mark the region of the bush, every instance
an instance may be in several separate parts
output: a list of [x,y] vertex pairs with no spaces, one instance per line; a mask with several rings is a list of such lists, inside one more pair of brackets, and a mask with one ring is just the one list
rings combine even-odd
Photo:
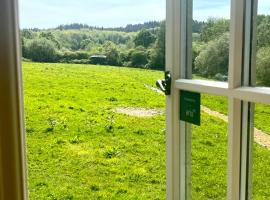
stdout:
[[28,42],[25,47],[25,57],[35,62],[56,62],[58,59],[58,55],[54,43],[49,40],[42,38],[40,39],[35,39]]
[[145,66],[148,62],[148,56],[145,48],[141,46],[140,46],[135,49],[131,50],[130,55],[130,61],[132,66],[137,67],[145,67]]
[[270,47],[266,47],[259,49],[259,50],[257,54],[257,80],[258,84],[265,86],[270,86]]
[[61,52],[59,55],[60,62],[74,63],[73,62],[74,60],[78,60],[76,62],[79,60],[84,60],[83,63],[86,60],[88,60],[88,64],[89,62],[90,56],[87,52],[79,51],[74,52],[70,51],[63,51],[65,52]]
[[88,53],[84,52],[77,51],[75,52],[67,51],[63,53],[63,57],[61,58],[68,59],[79,59],[77,60],[82,59],[89,59],[90,55]]
[[219,73],[223,75],[227,75],[228,71],[229,53],[229,34],[227,33],[217,39],[210,41],[206,46],[195,59],[195,70],[199,72],[200,74],[205,76],[212,77]]
[[164,70],[165,68],[165,55],[163,50],[159,48],[156,48],[150,51],[150,58],[149,65],[148,63],[149,68],[153,69],[157,69]]

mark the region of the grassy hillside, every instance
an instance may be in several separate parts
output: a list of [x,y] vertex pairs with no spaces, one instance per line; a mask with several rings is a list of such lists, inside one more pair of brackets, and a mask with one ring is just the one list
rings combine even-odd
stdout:
[[[164,96],[146,88],[143,84],[154,85],[156,80],[163,77],[163,72],[138,69],[102,66],[57,64],[23,63],[25,104],[29,185],[30,199],[118,199],[165,199],[165,116],[161,115],[153,117],[134,117],[112,112],[115,108],[125,106],[159,109],[163,109],[165,105]],[[227,125],[222,120],[202,114],[202,127],[193,127],[192,140],[192,193],[193,199],[225,199],[226,195],[227,151]],[[255,171],[254,175],[256,199],[267,199],[269,195],[268,187],[270,183],[270,151],[256,145],[255,152]],[[203,103],[215,109],[225,109],[226,103],[218,104],[219,100],[203,97]]]

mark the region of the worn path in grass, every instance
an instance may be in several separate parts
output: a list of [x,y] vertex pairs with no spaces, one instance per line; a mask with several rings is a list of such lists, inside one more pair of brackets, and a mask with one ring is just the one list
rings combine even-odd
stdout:
[[[265,133],[262,131],[256,128],[254,128],[254,141],[260,145],[265,147],[269,149],[270,149],[270,135]],[[204,106],[201,106],[201,109],[206,113],[212,116],[218,117],[219,118],[226,122],[228,122],[228,118],[227,116],[216,111],[214,111]]]

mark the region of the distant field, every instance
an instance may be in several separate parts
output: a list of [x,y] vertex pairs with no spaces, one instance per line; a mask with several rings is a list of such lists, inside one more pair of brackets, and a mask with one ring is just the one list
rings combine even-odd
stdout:
[[[134,107],[158,109],[163,109],[165,105],[165,97],[143,86],[146,84],[154,86],[156,80],[163,77],[163,72],[117,67],[82,65],[24,63],[24,84],[27,142],[29,186],[30,199],[83,199],[126,199],[165,199],[165,116],[161,115],[153,117],[133,117],[122,114],[117,114],[112,111],[118,107]],[[192,140],[192,193],[193,199],[225,199],[226,195],[227,151],[227,125],[222,120],[202,114],[202,127],[193,127]],[[254,199],[267,199],[270,194],[269,188],[270,182],[270,151],[255,145],[255,179]],[[226,104],[224,100],[203,95],[203,104],[213,109],[226,113]]]

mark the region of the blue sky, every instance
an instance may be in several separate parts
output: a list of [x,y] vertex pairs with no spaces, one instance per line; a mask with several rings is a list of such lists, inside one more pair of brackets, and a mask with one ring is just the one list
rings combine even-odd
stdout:
[[20,0],[20,21],[21,27],[39,27],[43,28],[48,27],[54,27],[60,24],[63,24],[76,22],[85,23],[91,25],[109,27],[124,26],[131,23],[141,23],[152,20],[160,20],[165,19],[165,0]]
[[[165,4],[166,0],[20,0],[20,23],[22,28],[31,28],[35,27],[42,28],[46,28],[55,27],[61,24],[67,24],[76,22],[83,23],[95,26],[111,27],[124,26],[128,24],[142,23],[147,21],[156,20],[161,20],[165,19]],[[209,16],[218,17],[222,17],[229,18],[230,12],[230,0],[194,0],[194,19],[201,20],[206,20]],[[270,14],[270,0],[259,0],[259,13]]]

